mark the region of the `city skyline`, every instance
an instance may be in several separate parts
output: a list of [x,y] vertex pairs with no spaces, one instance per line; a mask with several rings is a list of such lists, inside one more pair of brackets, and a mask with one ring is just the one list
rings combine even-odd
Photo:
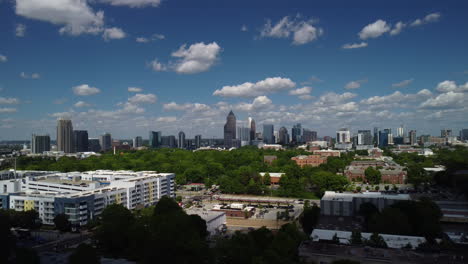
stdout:
[[[67,13],[76,1],[55,1],[44,6],[42,12],[28,1],[18,0],[11,2],[1,2],[0,71],[0,140],[26,140],[33,134],[54,134],[57,117],[71,118],[75,130],[85,130],[94,138],[109,130],[115,138],[145,137],[149,131],[161,131],[168,136],[184,131],[188,139],[200,134],[207,138],[222,138],[226,114],[232,109],[243,126],[248,117],[252,117],[259,128],[271,123],[277,130],[283,126],[289,129],[296,123],[318,132],[319,136],[333,136],[341,126],[354,131],[376,127],[397,129],[402,123],[408,130],[416,130],[418,135],[427,134],[438,135],[441,129],[452,129],[455,134],[466,126],[468,110],[468,66],[462,58],[467,58],[468,37],[457,30],[468,25],[464,12],[467,3],[429,1],[423,5],[401,1],[384,4],[364,1],[359,4],[361,8],[350,8],[348,3],[311,3],[299,1],[293,5],[272,1],[230,3],[223,7],[212,1],[202,1],[196,6],[189,2],[159,1],[154,5],[143,3],[139,6],[111,5],[112,1],[85,1],[74,9],[76,13]],[[243,10],[246,16],[239,18],[233,10]],[[55,10],[63,10],[64,16],[57,20]],[[92,20],[75,20],[78,15]]]

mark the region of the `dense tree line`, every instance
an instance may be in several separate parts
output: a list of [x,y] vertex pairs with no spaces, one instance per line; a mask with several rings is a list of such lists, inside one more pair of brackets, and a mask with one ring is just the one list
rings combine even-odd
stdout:
[[[335,157],[330,157],[327,164],[323,164],[318,168],[307,167],[301,168],[290,158],[299,155],[309,155],[310,153],[303,150],[292,149],[280,151],[264,150],[253,147],[245,147],[232,151],[199,151],[195,152],[177,149],[163,149],[140,151],[128,151],[115,155],[106,153],[99,157],[92,157],[80,160],[68,157],[63,157],[57,160],[48,158],[26,157],[20,157],[17,162],[18,169],[25,170],[53,170],[62,172],[95,170],[99,169],[120,170],[133,170],[137,171],[150,170],[161,172],[175,172],[177,184],[196,183],[204,183],[208,186],[219,184],[223,192],[237,194],[263,194],[293,197],[314,198],[322,195],[325,190],[344,190],[348,182],[345,177],[335,174],[343,171],[346,165],[350,163],[354,156],[353,152],[346,154],[339,158]],[[276,191],[271,191],[268,187],[269,181],[260,177],[259,172],[282,172],[287,175],[281,179],[281,187]],[[265,155],[274,155],[278,158],[270,165],[263,161]]]

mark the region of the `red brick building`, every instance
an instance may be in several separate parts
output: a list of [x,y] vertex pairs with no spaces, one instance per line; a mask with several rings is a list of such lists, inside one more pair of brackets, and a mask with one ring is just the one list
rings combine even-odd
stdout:
[[291,158],[291,160],[295,161],[297,165],[301,167],[308,166],[316,167],[327,162],[327,157],[323,157],[319,155],[314,155],[316,154],[312,155],[301,155],[294,157]]

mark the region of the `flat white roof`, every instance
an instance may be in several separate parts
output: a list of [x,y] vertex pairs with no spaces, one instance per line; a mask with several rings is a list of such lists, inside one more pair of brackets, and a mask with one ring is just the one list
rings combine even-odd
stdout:
[[380,192],[373,192],[351,193],[347,192],[343,193],[340,193],[332,191],[326,191],[323,197],[322,196],[322,200],[335,200],[339,199],[346,200],[351,200],[354,198],[381,198],[397,200],[409,200],[411,199],[409,195],[407,194],[383,194]]

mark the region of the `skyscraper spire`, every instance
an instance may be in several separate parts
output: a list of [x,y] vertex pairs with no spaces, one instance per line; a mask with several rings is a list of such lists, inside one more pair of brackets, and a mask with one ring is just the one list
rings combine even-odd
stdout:
[[224,126],[224,145],[226,148],[230,148],[234,147],[233,140],[237,139],[236,138],[236,118],[234,114],[231,109],[226,119],[226,123]]

